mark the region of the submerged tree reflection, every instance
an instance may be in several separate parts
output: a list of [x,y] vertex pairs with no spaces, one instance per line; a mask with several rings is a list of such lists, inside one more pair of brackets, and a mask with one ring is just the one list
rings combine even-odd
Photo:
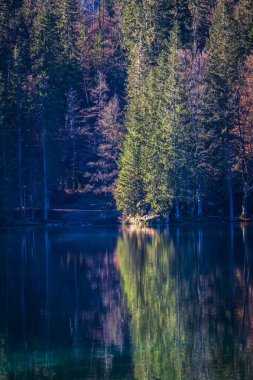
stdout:
[[123,291],[131,318],[130,330],[133,346],[134,373],[136,379],[197,379],[231,379],[251,379],[253,371],[252,365],[253,345],[253,316],[252,299],[253,295],[252,278],[252,260],[248,247],[253,245],[249,240],[248,227],[244,225],[240,228],[236,227],[175,227],[170,231],[159,232],[158,230],[125,228],[118,241],[116,253],[121,275]]

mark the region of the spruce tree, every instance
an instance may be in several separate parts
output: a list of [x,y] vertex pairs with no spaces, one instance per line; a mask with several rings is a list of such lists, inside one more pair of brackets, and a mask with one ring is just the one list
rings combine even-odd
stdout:
[[13,212],[13,205],[15,204],[17,192],[15,190],[17,187],[17,167],[16,154],[17,132],[15,116],[16,115],[15,104],[15,84],[13,81],[13,77],[15,69],[15,57],[18,19],[18,15],[20,10],[20,2],[1,0],[0,3],[0,54],[1,58],[0,62],[1,94],[1,146],[3,183],[2,190],[3,216],[9,221],[11,220]]
[[178,25],[176,24],[171,33],[169,50],[168,51],[166,80],[162,82],[161,89],[163,91],[168,110],[168,114],[169,122],[171,127],[173,152],[172,161],[172,168],[173,168],[170,180],[170,185],[173,189],[174,201],[174,205],[176,214],[176,218],[180,218],[180,203],[185,203],[189,186],[188,180],[189,178],[188,168],[187,164],[189,156],[189,117],[187,107],[187,100],[183,82],[182,60],[181,53],[178,49],[180,42],[180,37]]
[[42,1],[37,15],[34,24],[33,36],[31,49],[32,55],[32,70],[36,86],[36,92],[34,95],[34,105],[36,112],[36,123],[38,132],[40,135],[41,153],[42,187],[43,189],[42,194],[44,215],[44,219],[48,218],[50,186],[54,177],[52,168],[53,169],[56,159],[52,156],[53,152],[52,148],[49,149],[54,135],[56,131],[55,127],[63,120],[64,89],[61,85],[63,82],[63,69],[64,63],[63,48],[61,44],[60,32],[57,25],[58,15],[53,1],[46,2]]
[[240,45],[240,56],[242,60],[245,56],[249,54],[253,46],[253,2],[250,0],[240,0],[238,5],[237,12],[238,27],[239,31]]
[[[116,193],[115,197],[118,209],[122,211],[125,216],[132,216],[140,214],[142,211],[144,196],[143,181],[141,167],[141,147],[144,141],[144,129],[143,120],[145,115],[144,102],[144,94],[145,82],[149,68],[150,58],[143,33],[139,24],[135,33],[132,38],[128,33],[129,29],[126,30],[127,25],[123,23],[124,44],[128,52],[129,61],[128,66],[127,100],[128,102],[125,123],[126,135],[123,142],[122,150],[119,161],[119,171],[118,178],[116,182]],[[133,22],[137,22],[136,16],[137,4],[133,1],[126,2],[125,19],[134,17]]]
[[206,200],[211,189],[212,180],[215,175],[215,169],[211,157],[215,154],[213,142],[214,138],[214,132],[213,128],[209,128],[207,123],[208,111],[206,105],[208,103],[207,94],[207,85],[205,81],[206,61],[206,53],[198,51],[194,43],[191,49],[184,51],[184,83],[187,99],[190,126],[189,131],[190,153],[187,165],[189,167],[190,179],[191,200],[189,199],[191,206],[191,213],[197,212],[197,216],[202,216],[205,208]]
[[[214,15],[210,32],[210,39],[207,54],[208,54],[207,69],[208,98],[209,120],[209,125],[214,131],[215,138],[213,144],[216,144],[216,166],[220,173],[221,178],[226,178],[229,203],[229,212],[231,221],[234,216],[233,183],[233,167],[235,163],[235,151],[233,143],[234,113],[235,106],[234,101],[234,91],[238,77],[238,57],[239,49],[237,29],[238,27],[233,14],[232,2],[229,0],[219,0]],[[221,187],[223,181],[221,180]]]
[[143,143],[141,147],[141,170],[143,174],[143,181],[145,198],[144,201],[147,209],[156,214],[167,214],[172,205],[173,193],[170,182],[170,176],[172,168],[172,159],[173,155],[172,144],[172,131],[168,113],[168,105],[163,94],[163,79],[166,80],[161,70],[166,71],[166,67],[158,65],[158,67],[150,71],[145,84],[144,97],[144,106],[145,112],[143,120],[143,132],[144,136]]
[[213,11],[215,6],[214,1],[208,0],[191,0],[189,6],[192,16],[192,40],[196,45],[199,50],[203,50],[209,37],[209,32],[211,24],[212,16]]
[[184,47],[188,46],[191,42],[192,38],[192,15],[190,11],[190,1],[188,0],[176,0],[175,11],[175,21],[176,21],[178,25],[178,29],[179,39],[182,46]]
[[130,133],[126,138],[123,145],[123,152],[120,158],[119,163],[119,170],[120,170],[116,184],[116,192],[115,197],[117,205],[118,210],[122,212],[123,216],[126,217],[136,216],[141,214],[141,209],[143,197],[143,187],[141,178],[140,163],[140,146],[132,137]]
[[143,130],[143,119],[144,115],[143,104],[143,98],[140,93],[138,98],[134,96],[129,103],[126,118],[126,135],[123,142],[122,151],[119,160],[119,173],[116,182],[116,190],[115,197],[118,209],[122,212],[125,217],[140,215],[142,212],[143,201],[144,197],[143,182],[143,178],[141,170],[141,147],[144,141]]
[[130,159],[125,159],[135,146],[135,165],[137,165],[135,173],[139,174],[139,185],[135,185],[138,178],[132,179],[132,191],[138,188],[139,192],[134,194],[135,198],[133,202],[136,214],[150,212],[161,214],[166,214],[170,211],[174,203],[177,219],[180,215],[180,204],[185,202],[187,185],[187,163],[189,143],[188,138],[188,130],[187,105],[184,93],[180,55],[177,50],[179,42],[179,29],[176,25],[171,34],[170,45],[167,51],[162,52],[159,58],[157,67],[150,71],[140,90],[136,93],[136,97],[132,98],[128,107],[127,120],[127,143],[123,148],[120,164],[120,169],[116,197],[121,208],[127,211],[127,204],[120,203],[121,199],[129,200],[130,194],[125,195],[123,177],[126,182]]
[[251,53],[246,59],[240,73],[240,80],[238,83],[237,94],[240,100],[237,109],[235,135],[236,133],[237,144],[239,148],[237,154],[237,166],[236,168],[240,178],[242,195],[241,196],[242,201],[241,204],[241,215],[243,218],[248,217],[249,211],[249,201],[253,188],[253,170],[252,139],[253,105],[253,65],[252,67],[253,60],[253,56]]
[[80,52],[80,41],[83,37],[82,33],[83,31],[81,23],[85,21],[81,18],[81,12],[78,0],[64,0],[57,4],[56,12],[58,17],[57,22],[60,35],[61,42],[63,49],[63,53],[65,62],[64,69],[64,80],[68,88],[73,88],[76,86],[80,86],[80,82],[82,81],[81,73]]
[[1,177],[1,219],[4,219],[6,210],[9,206],[7,199],[7,194],[9,194],[9,188],[7,161],[7,146],[6,148],[7,140],[7,104],[8,100],[7,95],[7,80],[8,64],[9,48],[8,44],[9,32],[9,26],[11,15],[10,3],[5,0],[1,0],[0,3],[0,54],[1,58],[0,63],[0,123],[1,137],[0,141],[1,155],[0,167]]
[[17,26],[16,39],[13,54],[13,69],[10,78],[13,96],[13,103],[15,119],[15,124],[17,140],[17,171],[18,175],[17,184],[19,199],[18,203],[21,215],[23,217],[25,216],[26,200],[24,172],[25,160],[26,159],[24,149],[24,145],[28,137],[29,129],[26,122],[27,106],[27,99],[25,90],[26,84],[26,80],[31,68],[29,42],[30,42],[29,35],[23,13],[22,11],[19,15]]
[[107,195],[113,194],[117,172],[117,164],[122,143],[123,135],[122,114],[118,98],[115,94],[104,106],[101,112],[97,130],[99,144],[97,150],[98,160],[90,165],[93,171],[92,174],[92,182],[95,184],[97,193],[101,193]]

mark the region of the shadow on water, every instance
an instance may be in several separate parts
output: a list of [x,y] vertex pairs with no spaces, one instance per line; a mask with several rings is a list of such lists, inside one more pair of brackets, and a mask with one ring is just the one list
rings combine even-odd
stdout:
[[249,380],[253,378],[253,272],[253,226],[226,224],[215,226],[175,226],[161,231],[149,228],[139,229],[131,227],[120,230],[100,229],[43,229],[35,228],[0,230],[0,379],[146,379],[195,380],[210,379]]
[[92,231],[88,233],[68,229],[63,231],[32,229],[7,229],[0,234],[1,253],[0,258],[0,378],[30,379],[39,378],[61,379],[106,378],[115,377],[115,370],[119,375],[131,370],[130,365],[127,371],[123,365],[119,365],[127,339],[127,318],[125,314],[119,281],[119,275],[114,262],[114,252],[117,240],[117,232]]

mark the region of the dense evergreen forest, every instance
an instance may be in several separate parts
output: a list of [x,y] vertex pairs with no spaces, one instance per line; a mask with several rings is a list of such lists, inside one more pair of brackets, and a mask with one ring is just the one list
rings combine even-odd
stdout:
[[18,211],[20,217],[33,219],[37,210],[43,210],[43,218],[47,220],[49,211],[56,199],[64,204],[64,195],[98,199],[115,199],[118,208],[125,218],[140,216],[170,215],[177,219],[188,216],[222,215],[231,218],[241,215],[245,218],[253,212],[252,192],[253,188],[253,0],[0,0],[0,192],[0,210],[3,220],[10,221]]

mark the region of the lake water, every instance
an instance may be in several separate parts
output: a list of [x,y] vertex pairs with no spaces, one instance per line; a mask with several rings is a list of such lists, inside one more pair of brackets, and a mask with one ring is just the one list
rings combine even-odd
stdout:
[[64,229],[12,228],[0,230],[0,379],[74,379],[104,379],[233,380],[253,380],[253,226],[217,224],[206,226],[174,226],[165,230],[126,228],[102,229],[68,228]]

